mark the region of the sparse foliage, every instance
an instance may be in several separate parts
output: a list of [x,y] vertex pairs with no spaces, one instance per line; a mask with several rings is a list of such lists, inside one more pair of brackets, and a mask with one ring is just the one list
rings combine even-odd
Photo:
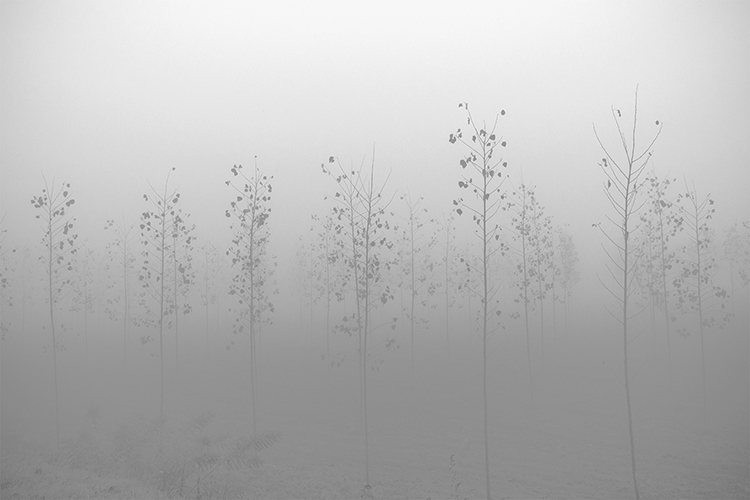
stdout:
[[[711,222],[715,213],[714,201],[709,194],[700,199],[694,186],[690,188],[686,186],[685,191],[679,195],[677,201],[682,210],[684,224],[689,237],[689,243],[684,246],[678,261],[681,268],[673,283],[677,291],[677,306],[680,311],[689,314],[697,314],[697,323],[701,349],[703,412],[703,426],[707,428],[706,377],[704,333],[706,329],[724,326],[730,318],[726,306],[728,292],[714,282],[717,270],[715,237]],[[682,329],[682,335],[688,336],[691,329]]]
[[53,356],[55,400],[56,441],[58,448],[60,443],[59,434],[59,400],[57,358],[57,353],[61,347],[60,342],[62,336],[58,336],[55,315],[56,305],[69,290],[73,268],[73,258],[76,252],[76,240],[78,236],[73,229],[75,219],[68,215],[68,211],[75,201],[70,190],[70,184],[64,183],[56,189],[54,181],[50,187],[44,177],[44,188],[41,194],[32,197],[31,204],[39,211],[35,218],[41,221],[44,234],[42,241],[45,249],[44,254],[39,257],[47,275],[47,296],[49,308],[51,339],[51,349]]
[[[481,249],[481,258],[480,267],[474,271],[480,281],[479,289],[473,291],[481,300],[482,371],[485,459],[485,483],[487,499],[491,499],[489,469],[488,417],[487,402],[487,341],[491,332],[489,323],[492,316],[498,316],[502,313],[496,304],[498,289],[497,285],[490,282],[490,261],[499,251],[502,256],[508,249],[500,243],[500,227],[496,220],[497,213],[502,207],[501,203],[505,196],[502,190],[504,179],[501,171],[507,167],[507,163],[501,158],[494,158],[498,148],[505,148],[506,142],[496,134],[498,116],[491,127],[477,125],[472,116],[467,103],[462,103],[458,106],[466,109],[467,117],[467,133],[471,139],[464,138],[463,131],[459,128],[456,133],[449,136],[449,142],[453,144],[457,142],[463,145],[468,152],[459,162],[462,169],[466,172],[458,184],[459,188],[471,191],[473,201],[466,201],[461,197],[452,201],[459,216],[465,211],[472,215],[472,221],[476,226],[474,233],[478,238]],[[504,109],[499,115],[505,115]]]
[[630,390],[630,379],[628,357],[628,326],[633,314],[628,308],[634,291],[633,284],[638,263],[634,261],[637,248],[630,241],[637,222],[634,218],[644,202],[638,202],[636,198],[643,181],[641,177],[652,155],[651,149],[658,138],[662,128],[660,122],[656,121],[657,130],[647,147],[639,152],[636,144],[637,134],[638,91],[636,86],[632,132],[632,136],[629,144],[621,123],[622,113],[613,106],[611,110],[623,151],[623,159],[617,160],[603,144],[594,125],[594,134],[605,156],[599,164],[607,179],[603,190],[615,213],[615,217],[605,216],[611,225],[605,229],[599,224],[593,224],[599,227],[609,244],[610,250],[603,245],[609,261],[607,268],[609,275],[608,281],[615,285],[608,285],[600,278],[603,286],[617,302],[619,316],[606,309],[621,324],[624,365],[624,385],[626,398],[630,443],[632,477],[636,499],[640,499],[636,470],[636,459]]
[[[142,254],[143,259],[139,277],[144,292],[141,298],[141,303],[145,308],[149,316],[141,320],[150,325],[156,324],[158,331],[160,370],[160,415],[163,416],[164,398],[164,344],[163,339],[164,321],[172,312],[174,305],[170,303],[169,297],[171,277],[175,270],[170,267],[174,243],[172,238],[174,222],[178,214],[177,207],[181,195],[174,189],[169,189],[169,175],[175,170],[174,166],[167,176],[162,193],[158,192],[151,185],[152,195],[144,194],[143,199],[150,204],[150,208],[142,212],[140,224],[141,240],[144,247]],[[152,340],[150,336],[145,336],[140,340],[145,344]]]
[[107,314],[111,320],[121,319],[123,330],[123,371],[127,375],[127,354],[129,326],[131,321],[130,312],[131,308],[132,278],[136,263],[136,258],[132,249],[132,243],[135,238],[134,225],[119,224],[112,219],[106,221],[104,229],[114,232],[113,239],[106,245],[106,251],[109,257],[105,266],[105,272],[107,276],[107,286],[108,294],[105,307]]
[[[235,298],[237,305],[235,311],[234,334],[248,337],[250,344],[250,385],[253,435],[257,435],[256,403],[257,365],[257,341],[266,320],[262,314],[275,311],[270,295],[277,292],[272,288],[271,280],[276,262],[268,253],[269,232],[268,223],[271,211],[272,177],[265,175],[258,169],[257,160],[253,172],[247,175],[242,165],[236,165],[231,168],[234,180],[226,181],[226,185],[232,187],[234,197],[225,213],[226,217],[231,219],[231,227],[233,234],[232,244],[226,254],[231,257],[232,267],[236,272],[230,285],[230,295]],[[236,344],[232,341],[228,349]]]

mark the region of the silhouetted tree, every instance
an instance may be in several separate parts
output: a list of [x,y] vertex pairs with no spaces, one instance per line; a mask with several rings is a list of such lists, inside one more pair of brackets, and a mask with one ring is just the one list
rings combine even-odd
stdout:
[[375,160],[373,152],[372,164],[368,173],[361,166],[359,170],[346,171],[334,157],[329,157],[329,164],[337,163],[336,172],[322,164],[322,171],[336,181],[338,189],[333,198],[340,203],[332,209],[337,223],[336,231],[345,236],[351,247],[346,258],[347,266],[351,268],[354,276],[356,311],[344,319],[340,329],[351,335],[356,335],[359,341],[358,364],[361,377],[360,391],[365,442],[365,481],[364,490],[368,495],[371,487],[369,480],[369,444],[367,382],[368,369],[377,369],[381,352],[397,348],[395,340],[387,338],[369,345],[371,335],[382,326],[389,324],[395,329],[396,318],[382,325],[374,325],[373,314],[378,303],[384,304],[393,299],[393,294],[383,278],[384,271],[392,265],[385,252],[394,246],[385,233],[391,226],[385,216],[390,201],[383,196],[387,180],[377,187],[374,181]]
[[[258,167],[256,158],[254,169],[248,176],[242,165],[235,165],[230,169],[235,179],[226,181],[226,185],[231,187],[234,193],[234,197],[225,213],[226,217],[231,219],[232,244],[226,254],[232,258],[232,268],[236,270],[230,286],[230,295],[234,297],[238,304],[234,326],[234,334],[248,336],[250,344],[250,394],[251,398],[253,435],[257,437],[256,399],[258,372],[257,345],[264,320],[263,313],[275,311],[268,290],[268,282],[276,262],[268,254],[269,233],[268,222],[271,210],[272,177],[263,174]],[[232,340],[230,348],[236,344]]]
[[[637,114],[637,88],[636,86],[632,132],[632,137],[629,144],[621,125],[622,113],[613,107],[611,111],[623,150],[623,159],[617,161],[602,142],[594,125],[594,134],[605,156],[599,164],[607,179],[603,189],[615,213],[615,217],[605,216],[615,229],[607,230],[597,224],[614,251],[604,249],[611,263],[606,266],[614,286],[607,285],[600,279],[603,286],[618,302],[620,317],[606,309],[622,325],[622,335],[624,363],[624,384],[626,397],[631,456],[631,467],[636,499],[640,499],[636,471],[635,441],[633,429],[628,356],[628,331],[629,321],[633,316],[629,308],[631,298],[634,292],[633,282],[637,265],[633,260],[636,249],[631,243],[632,232],[637,224],[636,213],[642,204],[637,203],[636,196],[643,183],[641,177],[652,154],[651,150],[661,131],[660,121],[656,121],[657,131],[648,146],[639,153],[636,144]],[[617,236],[610,236],[612,230]]]
[[[175,170],[174,166],[168,174],[162,192],[157,192],[150,184],[152,195],[144,194],[143,199],[152,206],[142,213],[140,222],[141,240],[145,248],[142,253],[143,260],[139,276],[144,292],[141,301],[149,316],[143,320],[158,327],[160,370],[160,416],[163,417],[164,399],[164,356],[163,341],[164,319],[172,313],[173,304],[169,301],[171,277],[174,271],[171,267],[173,238],[172,239],[174,221],[177,214],[177,206],[181,195],[174,189],[169,189],[169,175]],[[146,343],[151,340],[150,336],[144,336],[141,342]]]
[[[689,236],[689,243],[682,249],[682,255],[679,259],[680,273],[674,281],[678,297],[677,307],[684,313],[697,314],[698,332],[700,337],[703,409],[703,426],[707,429],[706,374],[704,335],[706,329],[725,325],[729,319],[726,309],[727,291],[714,283],[717,269],[714,229],[710,225],[715,212],[714,201],[709,194],[700,199],[695,188],[686,187],[685,191],[678,196],[677,202],[683,213],[683,223]],[[708,301],[714,298],[719,298],[718,304]],[[690,330],[684,329],[682,335],[689,335]]]
[[[482,369],[486,497],[490,500],[489,453],[487,395],[487,343],[490,332],[489,320],[491,315],[500,315],[500,309],[489,304],[496,301],[498,287],[490,282],[490,259],[498,252],[504,255],[506,248],[501,245],[493,246],[493,242],[498,242],[500,227],[495,220],[504,196],[501,191],[504,178],[501,174],[501,168],[507,168],[507,162],[494,158],[497,147],[506,147],[506,142],[496,135],[498,117],[491,127],[476,125],[466,102],[458,105],[466,109],[469,139],[465,139],[461,128],[449,136],[449,143],[459,142],[469,151],[460,161],[461,168],[468,171],[457,184],[463,189],[470,189],[473,195],[474,203],[465,202],[462,197],[453,201],[459,216],[465,211],[472,214],[472,220],[476,226],[474,233],[478,236],[481,247],[481,257],[480,268],[474,269],[480,281],[480,289],[476,291],[481,301]],[[472,175],[478,175],[477,180]],[[504,109],[500,114],[505,115]]]

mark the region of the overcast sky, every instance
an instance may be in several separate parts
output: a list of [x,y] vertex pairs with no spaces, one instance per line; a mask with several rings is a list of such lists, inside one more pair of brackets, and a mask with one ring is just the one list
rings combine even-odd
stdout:
[[320,164],[332,155],[357,164],[375,148],[377,176],[391,172],[390,187],[424,196],[434,212],[447,211],[458,192],[460,146],[448,144],[448,135],[466,122],[458,102],[469,102],[476,119],[491,121],[504,109],[499,128],[508,145],[504,152],[511,177],[539,185],[539,199],[560,222],[586,233],[606,207],[593,122],[613,148],[617,146],[610,109],[612,105],[631,117],[635,86],[639,84],[639,126],[643,142],[655,132],[657,118],[665,127],[655,147],[654,166],[715,194],[719,213],[731,219],[748,218],[750,155],[750,14],[748,2],[630,1],[436,3],[338,2],[128,2],[1,2],[0,157],[1,211],[15,243],[42,237],[29,200],[42,189],[42,175],[73,184],[80,237],[98,238],[105,219],[120,216],[133,223],[145,206],[141,198],[150,183],[160,185],[172,165],[178,168],[172,178],[202,235],[208,226],[222,227],[230,193],[224,184],[233,163],[251,164],[255,155],[262,170],[274,176],[274,236],[293,238],[294,228],[308,224],[310,212],[322,213],[324,195],[332,193],[335,185],[321,173]]

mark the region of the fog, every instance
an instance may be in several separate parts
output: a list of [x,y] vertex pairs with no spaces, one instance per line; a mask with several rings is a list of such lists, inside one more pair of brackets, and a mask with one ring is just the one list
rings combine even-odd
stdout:
[[[750,494],[750,332],[748,285],[750,190],[750,9],[746,2],[509,2],[442,5],[159,2],[70,2],[0,3],[0,269],[2,273],[0,419],[3,498],[483,498],[535,498],[747,498]],[[482,244],[471,216],[482,204],[461,184],[482,176],[460,166],[473,143],[467,108],[478,129],[494,130],[499,191],[490,196],[502,206],[489,223],[499,237],[490,241],[488,327],[482,328]],[[620,200],[601,158],[621,162],[633,139],[647,164],[639,180],[630,231],[627,403],[621,303],[622,226],[608,195]],[[371,169],[384,211],[375,215],[371,245],[352,237],[344,203],[349,178],[369,181]],[[238,164],[251,179],[256,167],[272,189],[257,196],[263,211],[251,257],[239,236]],[[159,276],[152,247],[158,239],[141,225],[158,220],[155,202],[164,190],[185,228]],[[56,222],[73,221],[49,248],[40,201],[46,183],[49,192],[73,201]],[[520,188],[533,189],[537,206],[527,206],[536,226],[522,239]],[[364,371],[355,322],[358,309],[369,341]],[[669,180],[661,206],[644,179]],[[702,211],[695,231],[688,192],[695,194]],[[122,237],[130,227],[126,243],[131,260],[123,274]],[[654,236],[662,206],[668,236]],[[413,234],[407,201],[418,204]],[[161,283],[166,283],[163,314],[157,311]],[[249,290],[258,314],[249,322]],[[460,127],[468,144],[450,139]],[[50,306],[50,254],[55,268]],[[697,236],[703,264],[695,268]],[[176,307],[172,286],[182,278]],[[356,299],[355,268],[363,288]],[[361,248],[352,266],[351,245]]]

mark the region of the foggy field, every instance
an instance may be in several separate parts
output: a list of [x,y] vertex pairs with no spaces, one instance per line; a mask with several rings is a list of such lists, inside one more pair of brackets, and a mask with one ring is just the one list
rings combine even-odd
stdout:
[[[6,339],[2,352],[2,498],[180,498],[178,481],[166,489],[158,469],[189,458],[200,437],[238,439],[248,434],[247,366],[219,345],[209,364],[196,352],[190,353],[180,385],[169,379],[165,411],[173,455],[159,455],[153,442],[132,442],[147,470],[135,470],[136,451],[131,449],[132,467],[115,460],[114,446],[124,425],[144,435],[158,417],[158,391],[152,380],[157,371],[156,359],[141,355],[140,369],[124,388],[118,363],[111,357],[105,330],[92,334],[93,378],[86,378],[74,356],[63,352],[61,366],[63,446],[55,453],[49,367],[40,364],[34,340]],[[627,435],[622,388],[615,374],[622,373],[612,332],[581,318],[569,334],[558,332],[557,346],[548,348],[544,378],[540,373],[536,406],[531,406],[526,383],[522,336],[509,333],[498,352],[491,380],[491,475],[499,498],[620,498],[629,497]],[[748,498],[749,490],[748,353],[747,314],[736,325],[711,337],[707,346],[710,363],[709,431],[704,431],[700,420],[699,359],[695,338],[683,339],[675,350],[674,386],[669,387],[663,366],[655,366],[650,358],[651,342],[645,335],[636,343],[635,356],[644,367],[633,376],[634,410],[641,482],[645,498]],[[355,368],[346,364],[329,372],[323,363],[310,358],[307,335],[277,327],[269,332],[275,343],[263,348],[258,423],[260,432],[278,432],[282,439],[258,454],[263,466],[233,471],[221,467],[204,487],[202,498],[358,498],[362,496],[362,444]],[[371,452],[372,495],[376,498],[477,498],[482,496],[482,447],[476,362],[478,343],[457,346],[451,371],[443,366],[444,348],[428,331],[418,337],[424,346],[418,379],[410,387],[407,352],[400,349],[372,379]],[[208,411],[214,417],[206,428],[194,434],[188,430],[190,422]],[[189,471],[182,493],[196,485],[197,473]],[[89,411],[92,405],[100,410],[94,428]]]
[[324,2],[71,0],[49,1],[0,0],[0,499],[481,499],[750,499],[750,3],[746,0],[506,0],[471,2]]

